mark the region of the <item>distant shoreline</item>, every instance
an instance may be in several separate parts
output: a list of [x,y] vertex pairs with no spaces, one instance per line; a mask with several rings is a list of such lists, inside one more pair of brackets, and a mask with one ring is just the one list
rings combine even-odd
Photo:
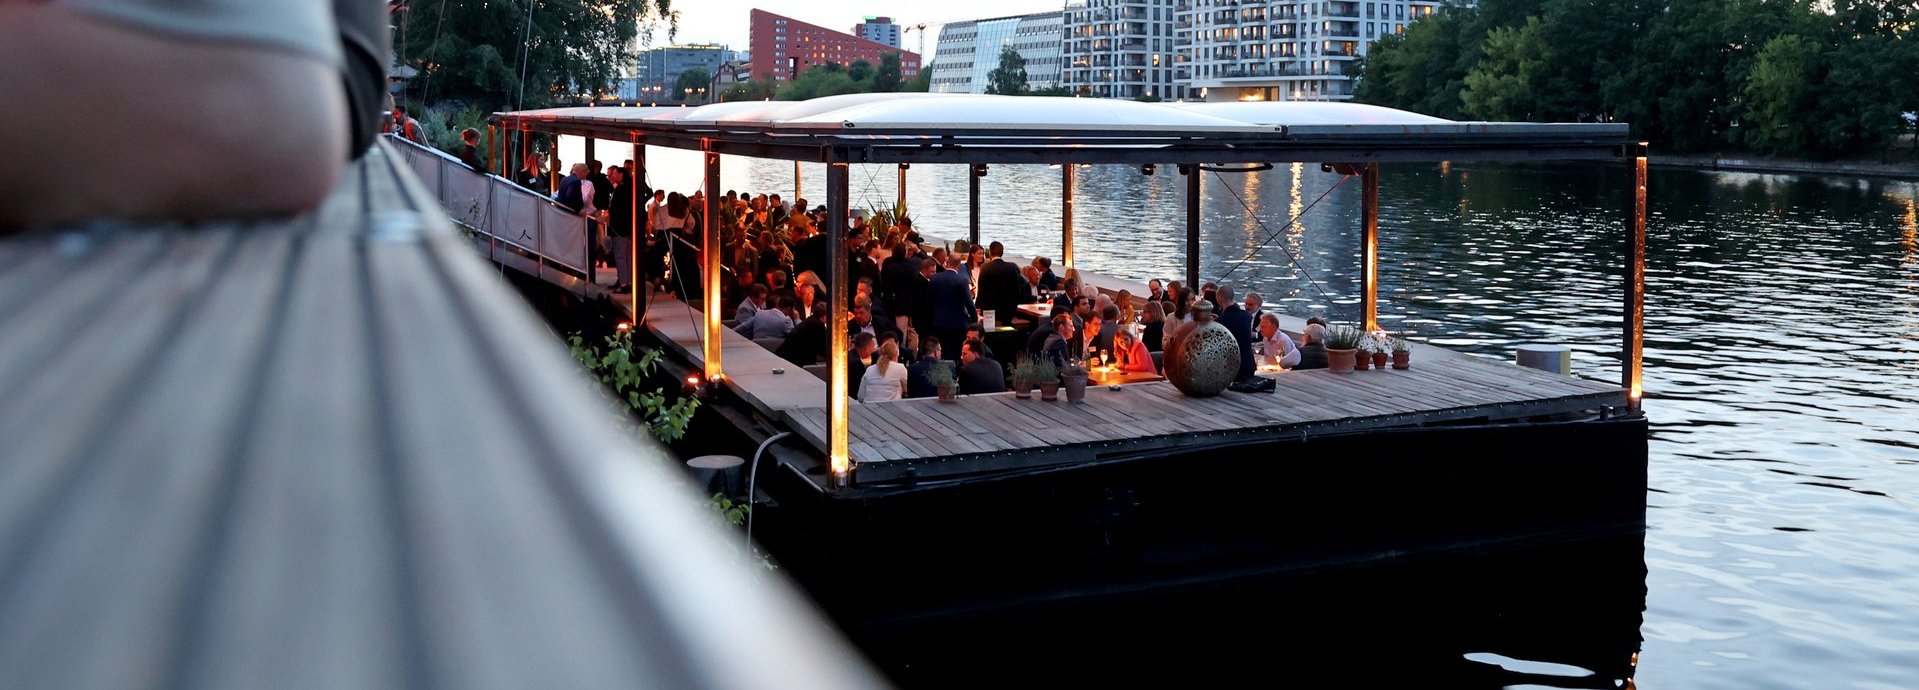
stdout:
[[1919,180],[1919,160],[1896,163],[1877,163],[1857,161],[1836,161],[1826,162],[1768,158],[1759,156],[1731,155],[1652,155],[1648,163],[1654,166],[1753,173],[1816,175],[1835,175],[1913,180]]

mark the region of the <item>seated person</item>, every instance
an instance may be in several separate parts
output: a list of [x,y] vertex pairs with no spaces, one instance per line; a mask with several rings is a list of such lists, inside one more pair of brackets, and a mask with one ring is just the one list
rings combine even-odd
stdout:
[[1052,332],[1041,352],[1041,356],[1051,362],[1057,369],[1079,360],[1074,343],[1075,327],[1070,314],[1060,313],[1053,316],[1051,321]]
[[1262,313],[1259,318],[1259,332],[1265,363],[1277,365],[1289,369],[1298,367],[1302,357],[1301,352],[1294,344],[1288,335],[1280,330],[1278,316],[1272,313]]
[[1048,319],[1042,321],[1028,337],[1026,347],[1027,352],[1036,355],[1042,352],[1054,333],[1054,322],[1051,318],[1067,313],[1065,308],[1056,304],[1052,308],[1051,314]]
[[[753,316],[735,326],[734,331],[749,339],[774,338],[786,338],[794,328],[798,309],[797,299],[790,295],[781,295],[776,302],[776,308],[763,308],[756,311]],[[754,288],[762,288],[756,284]]]
[[940,342],[936,339],[928,339],[923,345],[922,356],[907,368],[907,397],[913,398],[935,397],[938,389],[930,382],[929,371],[935,364],[941,362]]
[[1114,339],[1117,332],[1121,330],[1120,310],[1117,305],[1109,304],[1099,310],[1097,320],[1102,326],[1096,334],[1092,326],[1093,320],[1088,320],[1087,324],[1088,342],[1089,352],[1096,352],[1113,353],[1115,349]]
[[758,284],[751,284],[747,290],[747,296],[738,303],[733,320],[736,325],[745,323],[751,320],[755,313],[767,307],[768,290],[766,286]]
[[966,394],[996,393],[1005,391],[1005,377],[1002,365],[986,355],[984,343],[976,338],[969,338],[963,343],[961,358],[962,363],[957,376],[960,392]]
[[[328,196],[348,163],[367,151],[378,131],[385,102],[390,30],[386,3],[309,0],[186,2],[159,0],[57,0],[0,3],[0,122],[0,146],[9,164],[0,165],[0,233],[27,226],[97,219],[193,219],[290,215],[314,209]],[[77,180],[95,180],[102,160],[134,174],[108,184],[73,184]]]
[[829,336],[825,322],[828,310],[824,302],[815,302],[813,313],[797,323],[789,333],[785,340],[774,353],[781,358],[803,366],[817,363],[825,358],[829,345]]
[[968,326],[966,332],[965,339],[970,340],[979,340],[981,343],[981,351],[983,355],[989,358],[997,359],[990,347],[986,347],[983,329],[980,323],[975,323]]
[[[898,363],[899,353],[897,343],[889,342],[875,350],[873,364],[864,368],[858,386],[858,400],[863,403],[869,403],[899,400],[903,398],[907,379],[907,367]],[[871,335],[861,334],[862,347],[872,348]]]
[[[849,339],[851,344],[847,357],[848,392],[855,395],[860,391],[863,379],[878,349],[877,339],[870,334],[860,333]],[[895,348],[894,355],[897,361],[897,349]]]
[[1137,338],[1126,328],[1115,329],[1114,342],[1114,361],[1119,370],[1126,372],[1151,373],[1158,374],[1158,369],[1144,343]]
[[1329,365],[1324,345],[1325,325],[1317,323],[1309,323],[1305,328],[1302,334],[1302,343],[1299,347],[1299,361],[1294,368],[1300,370],[1328,368]]

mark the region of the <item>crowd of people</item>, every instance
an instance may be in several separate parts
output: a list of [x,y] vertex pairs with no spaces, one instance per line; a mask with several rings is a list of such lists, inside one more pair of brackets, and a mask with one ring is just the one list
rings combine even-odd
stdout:
[[[1124,372],[1157,373],[1162,348],[1194,324],[1197,311],[1223,305],[1214,315],[1241,344],[1241,379],[1250,379],[1261,362],[1286,368],[1325,367],[1323,321],[1310,322],[1297,346],[1255,292],[1240,303],[1231,285],[1190,286],[1151,279],[1145,295],[1101,292],[1070,268],[1059,274],[1047,256],[1023,261],[1007,257],[1002,243],[929,246],[907,218],[884,212],[850,214],[846,246],[830,248],[824,232],[828,209],[776,194],[748,194],[729,190],[718,201],[723,303],[728,305],[733,330],[799,365],[813,365],[828,357],[831,298],[839,294],[848,307],[848,391],[863,403],[936,395],[931,375],[936,367],[951,367],[960,394],[1003,392],[1012,363],[1023,357],[1046,359],[1059,368],[1075,363],[1108,364]],[[686,302],[701,299],[700,246],[708,204],[701,190],[688,195],[650,188],[632,161],[606,168],[598,160],[573,164],[551,199],[590,220],[597,260],[608,262],[623,282],[637,259],[651,288],[671,292]],[[528,155],[512,179],[544,194],[548,178],[538,156]],[[827,286],[831,251],[847,252],[847,285]],[[1019,308],[1031,304],[1050,304],[1048,316],[1031,320]],[[633,215],[633,193],[646,200],[641,215]],[[990,312],[995,329],[988,331],[982,320]],[[636,243],[640,257],[628,255]]]

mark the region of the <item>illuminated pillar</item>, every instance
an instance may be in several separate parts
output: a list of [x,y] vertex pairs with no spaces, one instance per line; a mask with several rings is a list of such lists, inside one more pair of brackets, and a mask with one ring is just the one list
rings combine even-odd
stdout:
[[1074,267],[1073,215],[1076,175],[1076,165],[1070,162],[1062,164],[1062,254],[1061,259],[1063,267],[1070,268]]
[[1628,148],[1628,154],[1631,158],[1633,179],[1626,232],[1626,254],[1627,262],[1624,325],[1625,337],[1622,370],[1622,383],[1629,393],[1629,405],[1635,411],[1639,410],[1642,396],[1645,260],[1648,176],[1648,143],[1641,142]]
[[1361,282],[1363,323],[1366,331],[1377,330],[1378,226],[1378,207],[1379,163],[1368,163],[1361,170],[1363,190],[1362,213],[1362,278]]
[[714,192],[720,186],[720,154],[711,150],[709,145],[705,155],[705,197],[706,205],[702,243],[703,274],[702,279],[702,307],[705,328],[704,347],[704,372],[708,382],[716,383],[722,379],[721,350],[722,309],[720,289],[721,285],[721,258],[723,251],[720,235],[720,195]]
[[[803,196],[801,175],[802,169],[800,161],[796,160],[793,163],[794,195],[794,203],[797,204],[799,199]],[[796,208],[796,210],[803,213],[805,209]]]
[[836,481],[844,482],[849,479],[852,465],[848,448],[849,396],[847,376],[848,367],[847,300],[844,291],[847,284],[848,258],[845,242],[848,231],[848,214],[850,171],[845,162],[831,162],[827,170],[827,232],[826,243],[830,256],[827,284],[827,301],[831,315],[828,321],[829,341],[828,411],[829,421],[828,458]]
[[549,195],[557,194],[560,177],[559,171],[560,167],[560,162],[557,151],[558,147],[558,136],[556,133],[552,139],[552,143],[549,149]]
[[644,313],[645,305],[640,301],[643,296],[640,245],[641,233],[650,227],[649,219],[642,213],[644,201],[640,192],[645,166],[645,146],[637,133],[630,133],[634,166],[632,170],[627,171],[630,201],[629,217],[632,224],[627,230],[629,239],[629,251],[628,274],[624,277],[630,288],[630,297],[636,324]]
[[1178,170],[1186,177],[1186,246],[1185,285],[1197,293],[1200,282],[1199,276],[1200,230],[1200,213],[1201,191],[1198,165],[1180,165]]

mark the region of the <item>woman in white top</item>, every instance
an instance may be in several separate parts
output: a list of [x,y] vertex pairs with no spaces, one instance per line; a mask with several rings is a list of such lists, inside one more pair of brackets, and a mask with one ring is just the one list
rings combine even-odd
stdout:
[[903,398],[907,376],[907,367],[898,364],[899,350],[896,342],[889,341],[881,346],[876,356],[874,365],[868,367],[862,379],[858,398],[861,403],[868,403],[898,400]]

